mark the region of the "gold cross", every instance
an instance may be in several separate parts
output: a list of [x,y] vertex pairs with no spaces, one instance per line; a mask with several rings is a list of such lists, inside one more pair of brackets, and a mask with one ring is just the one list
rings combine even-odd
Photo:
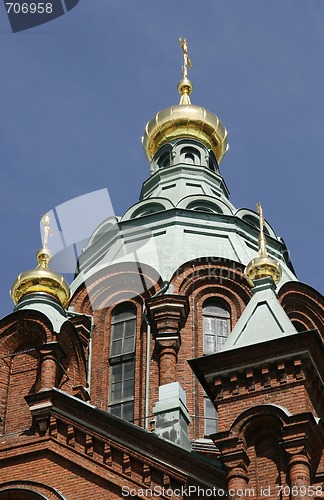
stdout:
[[50,218],[49,214],[46,214],[42,216],[41,221],[43,223],[44,229],[44,235],[42,239],[43,248],[47,249],[48,247],[48,242],[49,236],[53,235],[52,234],[52,230],[50,226]]
[[258,254],[259,256],[264,257],[268,256],[266,245],[266,239],[264,233],[264,219],[262,207],[260,202],[258,202],[257,205],[257,211],[259,215],[260,223],[260,233],[258,242],[259,244],[259,249]]
[[182,38],[179,38],[179,43],[184,55],[184,63],[182,67],[182,74],[184,79],[187,79],[187,76],[188,64],[190,68],[192,68],[192,64],[188,54],[188,46],[186,38],[185,37],[182,41]]

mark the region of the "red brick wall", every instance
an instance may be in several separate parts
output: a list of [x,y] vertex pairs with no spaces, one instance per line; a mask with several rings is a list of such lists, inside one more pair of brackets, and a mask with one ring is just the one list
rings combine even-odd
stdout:
[[[172,280],[174,294],[186,295],[189,300],[190,312],[181,332],[181,340],[176,369],[176,376],[186,393],[188,410],[192,420],[190,431],[192,439],[204,436],[203,392],[186,360],[203,355],[203,333],[202,310],[204,301],[210,297],[219,297],[227,303],[231,312],[231,327],[233,328],[253,294],[244,275],[244,266],[238,263],[215,259],[208,262],[208,259],[201,259],[183,265],[175,274]],[[115,305],[123,300],[123,291],[119,290],[114,296],[107,293],[106,301],[110,306],[94,311],[95,327],[93,336],[92,353],[91,395],[93,403],[103,409],[107,409],[109,388],[109,371],[110,325],[112,312]],[[286,390],[280,383],[278,389],[281,394],[261,395],[254,394],[252,400],[245,400],[240,396],[234,406],[227,409],[220,405],[220,429],[226,429],[233,417],[233,410],[235,415],[252,405],[267,402],[274,402],[287,407],[292,411],[312,411],[314,407],[307,393],[301,389]],[[143,297],[129,300],[137,306],[136,374],[135,397],[135,423],[144,426],[145,371],[146,373],[146,325],[143,319]],[[153,408],[158,399],[159,370],[157,358],[154,354],[154,342],[151,338],[150,387],[150,415],[153,415]],[[308,310],[314,309],[313,320],[312,315],[308,312],[308,327],[318,326],[319,310],[319,301],[305,292],[303,301],[308,303]],[[85,291],[79,290],[72,302],[79,312],[92,313]],[[288,313],[296,317],[296,312],[292,312],[289,299],[293,291],[287,289],[282,294],[281,299]],[[104,297],[103,283],[110,278],[102,276],[91,286],[95,289],[100,287],[102,297]],[[299,290],[300,297],[303,292],[302,285]],[[175,362],[175,358],[170,357],[170,362]]]
[[23,396],[35,391],[35,386],[37,377],[38,363],[38,355],[34,350],[29,353],[20,354],[5,359],[10,366],[10,371],[8,392],[4,422],[4,432],[7,434],[16,431],[21,431],[29,429],[31,422],[31,415],[28,406]]
[[[91,470],[85,470],[78,465],[62,457],[46,452],[41,452],[31,455],[27,461],[25,457],[18,457],[14,459],[8,460],[6,465],[1,468],[1,476],[0,485],[8,481],[17,481],[18,483],[22,481],[33,481],[56,489],[66,498],[70,500],[85,500],[92,499],[105,500],[109,499],[113,500],[121,498],[121,489],[112,484],[108,479],[105,480],[96,474],[95,467]],[[32,490],[42,493],[41,488],[31,487]],[[51,498],[57,498],[55,495]]]
[[[202,313],[203,302],[209,297],[217,296],[223,299],[230,307],[232,328],[244,309],[252,294],[244,276],[242,264],[224,262],[213,264],[204,260],[199,263],[188,263],[175,274],[173,281],[175,293],[188,296],[190,311],[186,322],[181,331],[181,342],[176,369],[176,376],[186,393],[188,410],[193,422],[189,427],[191,438],[200,438],[204,436],[204,415],[203,392],[200,385],[187,362],[188,359],[203,355],[203,336]],[[109,389],[109,358],[111,322],[114,307],[122,300],[122,289],[114,297],[106,300],[114,305],[93,311],[95,327],[93,335],[92,348],[91,402],[100,408],[107,409]],[[135,423],[144,427],[145,393],[146,353],[146,324],[143,318],[143,297],[128,300],[137,307],[136,368],[135,399]],[[153,408],[158,400],[159,373],[157,357],[154,350],[154,343],[151,333],[150,392],[149,416],[153,419]],[[90,313],[89,304],[84,297],[84,292],[79,291],[72,302],[78,312]],[[101,278],[91,286],[98,287],[105,278]],[[167,362],[176,363],[176,357],[169,356]]]

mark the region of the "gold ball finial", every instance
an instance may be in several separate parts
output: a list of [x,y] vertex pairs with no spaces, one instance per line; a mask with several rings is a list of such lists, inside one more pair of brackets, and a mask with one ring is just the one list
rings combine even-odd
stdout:
[[271,277],[276,285],[279,282],[282,276],[282,269],[280,263],[276,260],[269,256],[267,251],[266,244],[266,239],[264,233],[264,220],[262,207],[259,201],[257,205],[257,210],[259,215],[260,223],[260,233],[258,241],[259,247],[258,256],[250,261],[245,270],[245,274],[250,285],[253,287],[255,286],[255,281],[262,278]]
[[178,84],[177,88],[180,95],[181,96],[180,101],[180,105],[189,105],[191,104],[190,97],[189,97],[193,90],[193,86],[191,81],[190,80],[186,78],[187,79],[182,79]]
[[19,275],[13,284],[10,293],[11,297],[14,303],[17,304],[21,298],[28,294],[37,293],[45,293],[55,297],[59,301],[63,308],[66,308],[69,302],[71,293],[69,286],[65,280],[60,274],[50,270],[48,266],[51,259],[51,253],[47,247],[48,239],[52,232],[49,223],[49,217],[48,214],[41,219],[44,226],[44,235],[42,239],[43,246],[37,253],[37,258],[38,264],[35,269],[22,273]]

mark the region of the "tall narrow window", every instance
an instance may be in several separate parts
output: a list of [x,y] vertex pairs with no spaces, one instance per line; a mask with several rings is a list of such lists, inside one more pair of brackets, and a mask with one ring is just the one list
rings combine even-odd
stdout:
[[136,309],[133,305],[125,304],[123,308],[119,307],[116,311],[112,318],[111,326],[110,363],[110,368],[109,411],[113,414],[129,421],[133,421],[134,417],[134,387],[135,365],[135,345],[136,323]]
[[207,437],[217,432],[218,430],[218,415],[215,408],[210,400],[206,394],[204,397],[204,431],[205,437]]
[[[204,354],[210,354],[218,352],[221,350],[228,336],[230,329],[230,314],[226,303],[217,299],[211,298],[206,300],[203,306],[203,348]],[[204,398],[204,433],[206,437],[218,431],[218,413],[205,393]]]
[[230,314],[226,305],[222,302],[215,299],[209,299],[204,303],[203,310],[203,320],[204,354],[212,354],[221,350],[228,336],[230,328]]

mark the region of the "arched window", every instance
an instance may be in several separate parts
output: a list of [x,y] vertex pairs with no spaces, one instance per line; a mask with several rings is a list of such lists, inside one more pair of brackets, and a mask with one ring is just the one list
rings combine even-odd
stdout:
[[201,163],[201,158],[200,153],[197,149],[190,147],[186,147],[181,150],[180,157],[180,161],[187,164],[200,165]]
[[162,168],[166,168],[170,166],[170,152],[168,151],[164,153],[163,153],[159,159],[158,158],[158,162],[157,162],[160,169]]
[[[256,216],[248,214],[244,214],[242,218],[243,220],[256,227],[259,228],[259,220]],[[270,234],[268,229],[265,225],[264,227],[264,233],[269,236]]]
[[208,165],[209,169],[213,171],[214,172],[218,172],[218,168],[216,159],[215,159],[214,155],[210,154],[209,157],[208,161]]
[[230,314],[227,305],[222,301],[213,298],[208,300],[204,303],[203,310],[203,341],[204,345],[203,348],[204,354],[212,354],[221,350],[228,336],[230,329]]
[[130,304],[125,304],[118,308],[112,318],[111,325],[111,332],[110,355],[109,357],[110,367],[109,399],[108,408],[111,413],[124,419],[132,422],[134,418],[134,387],[135,365],[135,347],[136,325],[136,308]]
[[215,203],[213,203],[208,200],[197,199],[193,201],[192,201],[188,204],[186,208],[189,209],[197,211],[213,213],[223,213],[222,209]]

